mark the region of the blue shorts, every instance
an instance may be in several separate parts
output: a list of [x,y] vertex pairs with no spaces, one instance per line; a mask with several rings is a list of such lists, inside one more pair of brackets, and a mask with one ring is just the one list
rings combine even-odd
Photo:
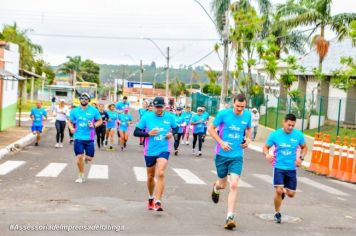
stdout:
[[151,167],[155,165],[158,158],[163,158],[168,160],[170,155],[170,153],[168,152],[163,152],[158,155],[156,156],[145,156],[145,159],[146,167]]
[[37,132],[42,133],[43,126],[41,125],[42,126],[34,125],[31,127],[32,132]]
[[274,169],[273,180],[273,184],[275,187],[278,186],[282,186],[287,189],[292,191],[296,191],[297,187],[297,183],[296,170],[286,170],[275,168]]
[[95,150],[94,147],[94,141],[92,140],[74,140],[74,151],[76,156],[85,154],[86,156],[90,157],[94,157]]
[[243,157],[227,157],[216,154],[215,158],[214,159],[218,177],[222,179],[226,177],[229,174],[235,174],[241,176],[242,171],[243,167]]

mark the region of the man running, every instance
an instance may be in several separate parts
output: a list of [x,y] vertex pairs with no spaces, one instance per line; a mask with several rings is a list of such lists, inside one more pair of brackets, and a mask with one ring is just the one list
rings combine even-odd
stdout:
[[[87,92],[80,95],[80,106],[72,110],[70,114],[70,118],[68,122],[68,125],[72,133],[74,133],[74,151],[77,158],[77,164],[79,171],[79,178],[74,182],[79,183],[84,183],[84,162],[86,163],[93,160],[95,151],[94,144],[95,128],[102,124],[102,120],[99,111],[95,108],[89,105],[90,100],[90,96]],[[77,128],[72,127],[74,122]]]
[[130,103],[127,100],[127,96],[124,96],[122,101],[120,101],[115,104],[115,108],[117,109],[119,113],[123,112],[124,108],[128,107],[128,108],[130,107]]
[[[192,116],[193,114],[191,110],[191,106],[189,105],[187,105],[184,113],[183,114],[185,121],[186,125],[184,126],[183,127],[182,144],[190,145],[189,144],[189,138],[190,128]],[[185,141],[183,140],[186,139]]]
[[[212,194],[212,200],[214,203],[218,203],[219,199],[220,190],[225,188],[227,184],[227,176],[230,175],[229,182],[230,180],[230,185],[228,197],[227,216],[226,218],[225,229],[232,229],[236,227],[235,212],[237,196],[238,184],[243,168],[243,149],[247,148],[250,142],[251,131],[251,113],[245,108],[246,104],[246,99],[243,94],[239,94],[234,99],[233,109],[226,109],[219,112],[213,122],[209,127],[209,133],[217,142],[215,161],[218,179],[214,184]],[[220,129],[218,135],[216,128]]]
[[[148,205],[149,210],[163,211],[161,200],[163,194],[165,179],[165,171],[167,166],[170,153],[169,146],[169,141],[175,133],[177,133],[178,128],[174,118],[172,115],[164,111],[165,102],[163,97],[156,97],[153,102],[156,110],[152,113],[147,113],[139,122],[134,132],[134,136],[139,137],[147,137],[145,141],[145,148],[144,152],[147,171],[147,186],[149,194]],[[154,179],[156,171],[158,172],[157,183],[155,194],[155,199],[153,196],[155,187],[155,183]]]
[[178,153],[178,149],[182,135],[183,135],[183,127],[187,126],[186,125],[184,116],[182,114],[182,109],[181,107],[177,107],[176,109],[176,113],[174,116],[176,122],[179,128],[177,133],[174,136],[174,147],[175,153],[174,153],[177,157]]
[[97,144],[99,149],[104,146],[104,142],[106,134],[106,124],[109,118],[108,114],[107,113],[104,109],[104,105],[103,104],[99,104],[98,106],[100,115],[103,123],[100,126],[96,127]]
[[37,101],[36,106],[36,108],[32,108],[30,115],[30,116],[32,120],[32,125],[31,129],[34,135],[36,135],[36,141],[35,146],[39,146],[39,142],[41,137],[41,135],[43,128],[43,121],[46,120],[47,120],[47,111],[42,108],[42,104],[41,101]]
[[[278,129],[270,134],[263,149],[266,159],[274,165],[273,184],[275,188],[274,202],[275,210],[274,218],[277,224],[283,222],[280,210],[285,194],[292,199],[295,195],[297,187],[297,180],[296,167],[300,167],[303,160],[307,152],[307,147],[303,133],[298,130],[294,129],[296,121],[296,116],[293,114],[287,114],[284,119],[283,128]],[[269,149],[273,146],[275,147],[274,155],[269,153]],[[297,150],[300,146],[301,150],[300,155],[297,159]]]
[[[139,121],[143,116],[148,110],[148,105],[147,101],[143,101],[142,107],[138,110],[139,114]],[[139,145],[143,145],[144,141],[144,138],[142,137],[138,138],[140,139]]]
[[[204,133],[204,126],[205,118],[202,114],[203,110],[201,107],[198,107],[197,110],[197,114],[194,114],[192,118],[191,123],[193,126],[193,145],[192,154],[196,156],[201,156],[202,154],[201,150],[202,150],[203,137]],[[196,152],[195,147],[196,147],[197,139],[198,141],[198,152]]]
[[130,113],[129,112],[129,107],[125,107],[123,113],[119,114],[118,119],[119,126],[118,128],[120,133],[121,141],[120,139],[121,147],[121,151],[123,151],[125,147],[126,149],[129,133],[129,126],[132,122],[132,117]]

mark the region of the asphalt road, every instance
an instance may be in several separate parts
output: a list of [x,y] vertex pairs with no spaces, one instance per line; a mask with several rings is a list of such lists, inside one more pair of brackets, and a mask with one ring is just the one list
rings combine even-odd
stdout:
[[21,226],[61,225],[65,226],[92,227],[96,225],[115,226],[118,231],[89,231],[83,230],[71,231],[66,235],[116,235],[120,234],[151,235],[300,235],[356,235],[356,185],[332,181],[324,177],[314,175],[303,170],[298,171],[299,181],[298,186],[300,190],[294,199],[284,199],[281,213],[285,218],[285,222],[279,226],[270,219],[274,213],[273,200],[273,188],[271,184],[272,169],[260,153],[250,150],[245,152],[245,164],[242,178],[243,182],[239,189],[237,216],[238,228],[232,232],[223,229],[226,213],[227,191],[222,192],[220,204],[213,204],[210,197],[213,182],[216,178],[213,156],[214,150],[214,143],[209,137],[204,144],[203,156],[199,157],[191,156],[191,146],[181,146],[179,156],[171,155],[166,176],[166,186],[163,201],[164,212],[147,211],[146,206],[147,196],[146,183],[141,180],[144,163],[142,147],[138,145],[138,139],[131,136],[127,148],[124,152],[118,151],[96,150],[95,160],[86,167],[86,176],[90,176],[84,184],[78,184],[74,182],[77,177],[77,169],[72,145],[69,145],[66,136],[64,149],[55,149],[55,132],[53,123],[49,122],[49,126],[38,148],[31,145],[18,153],[4,158],[0,162],[0,235],[62,235],[64,231],[14,231],[9,228]]

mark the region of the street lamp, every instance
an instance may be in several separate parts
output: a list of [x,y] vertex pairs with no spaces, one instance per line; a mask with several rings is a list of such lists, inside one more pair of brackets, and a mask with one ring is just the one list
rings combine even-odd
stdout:
[[142,38],[149,41],[158,49],[162,56],[166,59],[167,63],[166,74],[166,83],[165,94],[166,100],[168,103],[169,86],[169,62],[170,58],[169,53],[170,48],[168,46],[167,49],[167,53],[165,54],[157,44],[155,41],[150,38]]

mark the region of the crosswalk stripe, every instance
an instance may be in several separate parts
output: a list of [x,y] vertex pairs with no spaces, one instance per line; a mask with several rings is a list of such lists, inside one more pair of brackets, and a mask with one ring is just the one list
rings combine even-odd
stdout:
[[200,179],[200,178],[195,175],[190,171],[187,169],[183,169],[173,168],[173,169],[186,183],[191,184],[198,184],[202,185],[206,184],[205,182]]
[[88,179],[108,179],[108,166],[106,165],[93,165],[95,164],[91,165],[88,176]]
[[349,196],[349,194],[343,192],[336,189],[323,184],[317,182],[305,177],[299,177],[298,180],[303,183],[308,185],[319,189],[332,194],[342,196]]
[[356,190],[356,185],[349,183],[344,182],[332,179],[329,179],[329,181],[330,181],[337,184],[341,185],[353,190]]
[[[268,175],[260,174],[253,174],[253,176],[254,176],[272,185],[273,185],[273,180],[272,176]],[[297,188],[296,192],[302,192],[302,190],[298,189]]]
[[143,182],[147,181],[147,173],[145,168],[143,167],[133,167],[133,168],[136,178],[137,181]]
[[39,177],[57,177],[63,170],[67,165],[66,163],[51,163],[40,172],[35,176]]
[[[238,187],[247,188],[252,188],[255,186],[248,184],[248,183],[244,181],[240,178],[239,182],[238,183]],[[216,176],[217,172],[213,170],[213,171],[210,172],[214,173]],[[228,177],[227,181],[230,182],[229,178]]]
[[4,162],[4,163],[0,165],[0,175],[5,175],[9,173],[22,165],[25,164],[25,161],[8,161]]

